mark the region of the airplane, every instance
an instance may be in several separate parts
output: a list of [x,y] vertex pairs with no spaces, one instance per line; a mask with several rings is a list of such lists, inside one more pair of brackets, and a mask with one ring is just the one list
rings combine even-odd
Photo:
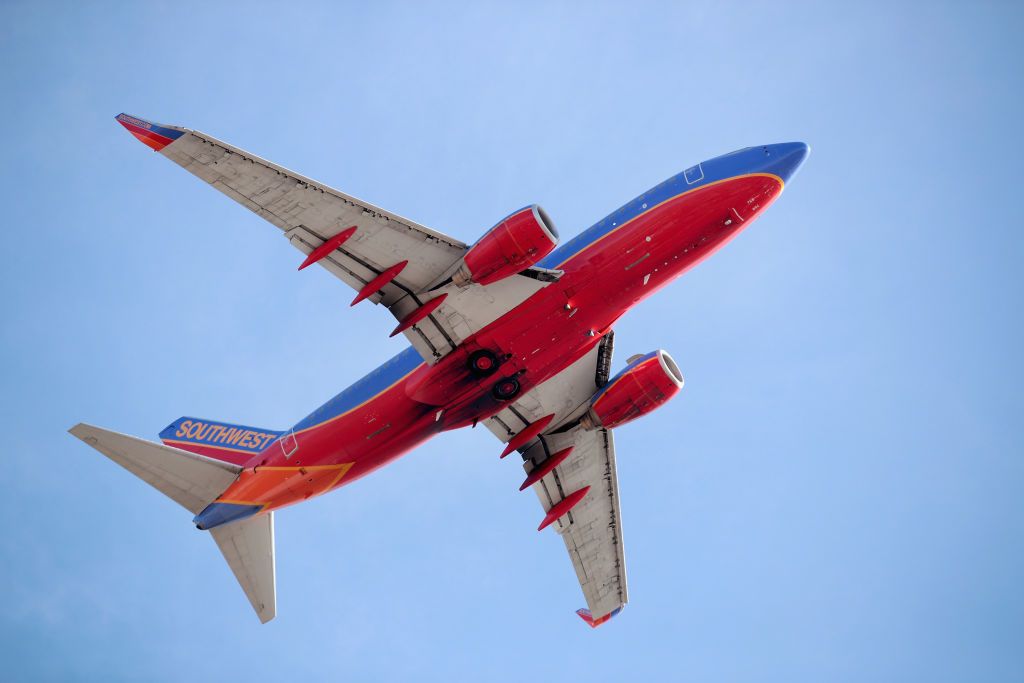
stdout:
[[287,429],[266,429],[195,417],[180,417],[159,433],[160,444],[81,423],[68,431],[193,513],[194,526],[211,534],[262,623],[276,617],[274,512],[341,487],[374,471],[442,432],[482,424],[506,445],[499,456],[519,453],[526,474],[518,490],[533,489],[544,512],[537,530],[553,527],[564,541],[588,606],[576,612],[593,629],[619,613],[628,601],[626,572],[613,431],[667,403],[685,384],[677,363],[664,349],[630,356],[624,369],[611,377],[615,322],[631,308],[716,251],[756,219],[778,196],[810,153],[801,141],[750,147],[698,163],[640,195],[561,246],[554,224],[541,206],[531,205],[509,214],[470,245],[317,182],[201,132],[120,114],[115,119],[140,141],[279,228],[287,241],[304,255],[299,271],[316,264],[355,290],[352,306],[366,301],[386,307],[397,321],[389,336],[404,335],[410,346]]

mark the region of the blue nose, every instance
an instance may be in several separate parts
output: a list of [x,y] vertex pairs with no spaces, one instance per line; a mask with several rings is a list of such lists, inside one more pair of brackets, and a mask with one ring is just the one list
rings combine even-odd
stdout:
[[757,149],[762,158],[761,172],[771,173],[781,178],[787,184],[809,155],[810,149],[808,145],[802,142],[790,142],[768,145]]

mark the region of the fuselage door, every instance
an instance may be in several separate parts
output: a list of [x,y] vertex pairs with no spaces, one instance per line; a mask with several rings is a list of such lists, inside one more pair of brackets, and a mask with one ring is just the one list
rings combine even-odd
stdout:
[[294,430],[290,430],[289,432],[283,435],[278,442],[283,455],[287,459],[291,457],[298,449],[298,445]]
[[684,172],[684,177],[688,185],[691,185],[704,179],[703,169],[701,164],[697,164],[697,165],[687,169]]

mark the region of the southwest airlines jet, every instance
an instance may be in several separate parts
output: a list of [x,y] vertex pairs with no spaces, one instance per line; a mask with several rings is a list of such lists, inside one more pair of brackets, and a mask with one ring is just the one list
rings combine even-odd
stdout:
[[285,240],[304,255],[298,270],[317,265],[355,290],[352,306],[365,301],[385,307],[397,320],[390,336],[403,335],[412,345],[287,429],[259,428],[194,417],[178,418],[159,434],[162,445],[82,423],[69,431],[191,512],[197,529],[209,531],[263,623],[276,616],[274,511],[354,482],[444,431],[482,424],[506,445],[500,456],[520,455],[525,475],[519,490],[532,489],[542,507],[538,530],[551,526],[562,537],[588,607],[577,612],[593,628],[619,613],[628,599],[613,430],[665,404],[683,387],[683,376],[671,356],[662,349],[630,356],[623,370],[612,378],[613,325],[629,309],[723,246],[772,204],[808,155],[808,145],[796,142],[750,147],[696,164],[646,192],[559,247],[554,223],[538,205],[511,212],[471,246],[336,190],[202,133],[121,114],[115,118],[137,139],[280,229]]

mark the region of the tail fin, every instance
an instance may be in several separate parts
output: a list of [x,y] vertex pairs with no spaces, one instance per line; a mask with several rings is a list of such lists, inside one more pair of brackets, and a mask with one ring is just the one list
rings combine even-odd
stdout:
[[[200,515],[237,477],[243,468],[239,465],[81,423],[68,431],[196,515]],[[276,615],[276,602],[273,512],[216,527],[210,532],[228,563],[261,621],[265,623]]]
[[196,515],[220,495],[237,477],[242,468],[236,465],[85,424],[80,423],[68,431]]
[[159,437],[164,444],[236,465],[243,465],[254,455],[261,452],[284,432],[189,417],[180,417],[159,433]]

